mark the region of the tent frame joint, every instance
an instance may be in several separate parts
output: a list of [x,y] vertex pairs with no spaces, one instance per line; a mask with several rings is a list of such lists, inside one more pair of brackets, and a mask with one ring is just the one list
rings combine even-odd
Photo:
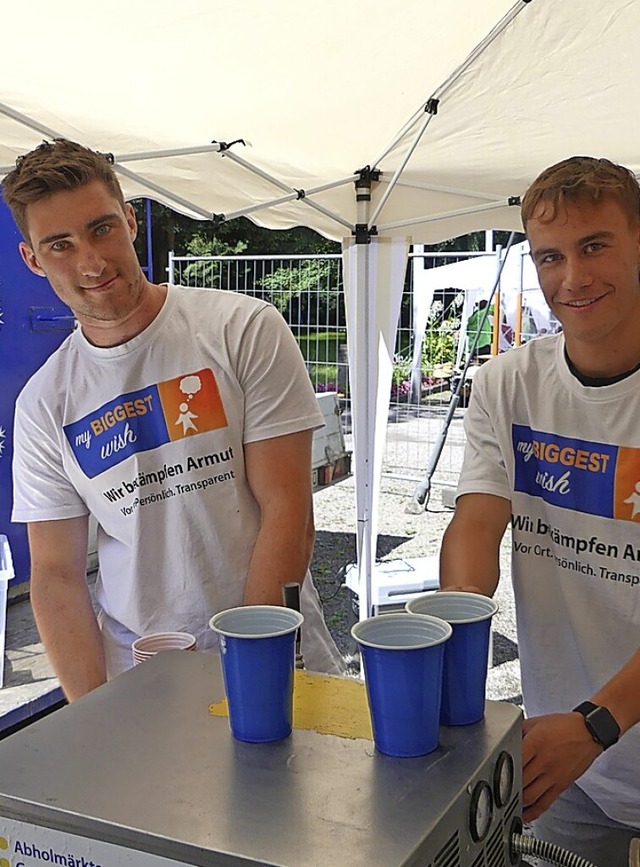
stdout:
[[223,153],[231,148],[234,144],[241,144],[246,147],[245,139],[239,138],[230,142],[226,142],[214,140],[210,141],[212,145],[216,145],[220,153]]
[[521,197],[519,196],[511,196],[510,198],[509,196],[507,202],[509,206],[520,206],[521,204]]
[[383,172],[379,169],[373,168],[369,165],[367,165],[362,168],[358,169],[353,173],[359,176],[358,177],[355,182],[356,189],[365,188],[370,188],[373,183],[378,183]]
[[357,223],[354,227],[352,233],[355,238],[356,245],[370,244],[373,236],[377,236],[378,232],[376,226],[369,227],[367,223]]
[[431,97],[427,102],[425,106],[425,112],[432,115],[436,115],[438,112],[438,110],[440,99],[433,97]]

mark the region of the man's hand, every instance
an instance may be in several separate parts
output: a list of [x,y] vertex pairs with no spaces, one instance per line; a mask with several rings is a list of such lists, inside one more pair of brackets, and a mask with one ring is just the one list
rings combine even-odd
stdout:
[[464,585],[452,585],[440,588],[437,592],[466,592],[479,594],[484,596],[483,590],[475,585]]
[[582,775],[604,749],[594,741],[585,725],[583,717],[579,713],[571,712],[530,718],[523,722],[522,760],[523,764],[523,822],[530,822],[545,812],[562,792]]

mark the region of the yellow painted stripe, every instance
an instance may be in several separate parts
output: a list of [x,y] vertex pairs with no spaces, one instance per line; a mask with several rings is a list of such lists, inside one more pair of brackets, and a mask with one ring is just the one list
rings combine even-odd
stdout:
[[[365,686],[359,680],[310,673],[296,670],[294,682],[293,717],[293,728],[300,729],[313,730],[321,734],[329,734],[346,738],[372,739],[372,733]],[[213,716],[224,717],[229,716],[226,698],[217,703],[210,705],[209,711]]]

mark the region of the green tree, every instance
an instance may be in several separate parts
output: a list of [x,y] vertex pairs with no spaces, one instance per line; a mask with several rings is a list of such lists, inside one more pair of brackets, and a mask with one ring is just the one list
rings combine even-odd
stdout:
[[[156,282],[166,279],[166,270],[169,252],[173,251],[177,256],[192,255],[228,255],[241,250],[248,255],[260,255],[294,253],[340,253],[340,244],[325,238],[306,226],[287,230],[271,230],[258,226],[244,217],[218,224],[205,220],[194,220],[152,200],[150,207],[154,278]],[[142,199],[133,202],[140,229],[136,243],[138,254],[142,263],[147,265],[146,234],[147,212],[146,200]],[[213,252],[195,254],[195,250],[209,250]]]
[[[282,313],[288,311],[293,300],[297,300],[299,313],[307,315],[307,322],[311,318],[324,320],[328,311],[335,310],[342,288],[341,269],[335,267],[334,260],[324,259],[305,259],[291,267],[281,267],[259,279],[257,283],[266,291],[268,299]],[[322,312],[316,309],[309,310],[308,298],[312,297],[312,292],[317,292],[318,287],[322,287],[322,294],[315,300],[323,306]]]

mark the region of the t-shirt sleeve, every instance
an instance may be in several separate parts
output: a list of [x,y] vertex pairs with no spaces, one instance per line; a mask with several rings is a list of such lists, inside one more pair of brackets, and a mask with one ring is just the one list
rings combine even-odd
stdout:
[[485,366],[474,377],[471,399],[463,421],[466,438],[463,464],[459,479],[456,497],[470,493],[487,493],[511,500],[511,491],[504,457],[491,418],[501,411],[497,405],[497,395],[491,391],[491,375],[490,366]]
[[38,402],[30,400],[23,392],[17,402],[14,422],[13,465],[13,503],[12,520],[18,522],[57,520],[78,517],[88,514],[88,509],[70,481],[64,469],[58,436],[63,435],[54,429],[53,420]]
[[291,331],[278,311],[270,305],[263,308],[253,317],[244,334],[239,348],[237,375],[245,396],[245,417],[243,441],[247,443],[322,427],[324,422],[300,349]]

